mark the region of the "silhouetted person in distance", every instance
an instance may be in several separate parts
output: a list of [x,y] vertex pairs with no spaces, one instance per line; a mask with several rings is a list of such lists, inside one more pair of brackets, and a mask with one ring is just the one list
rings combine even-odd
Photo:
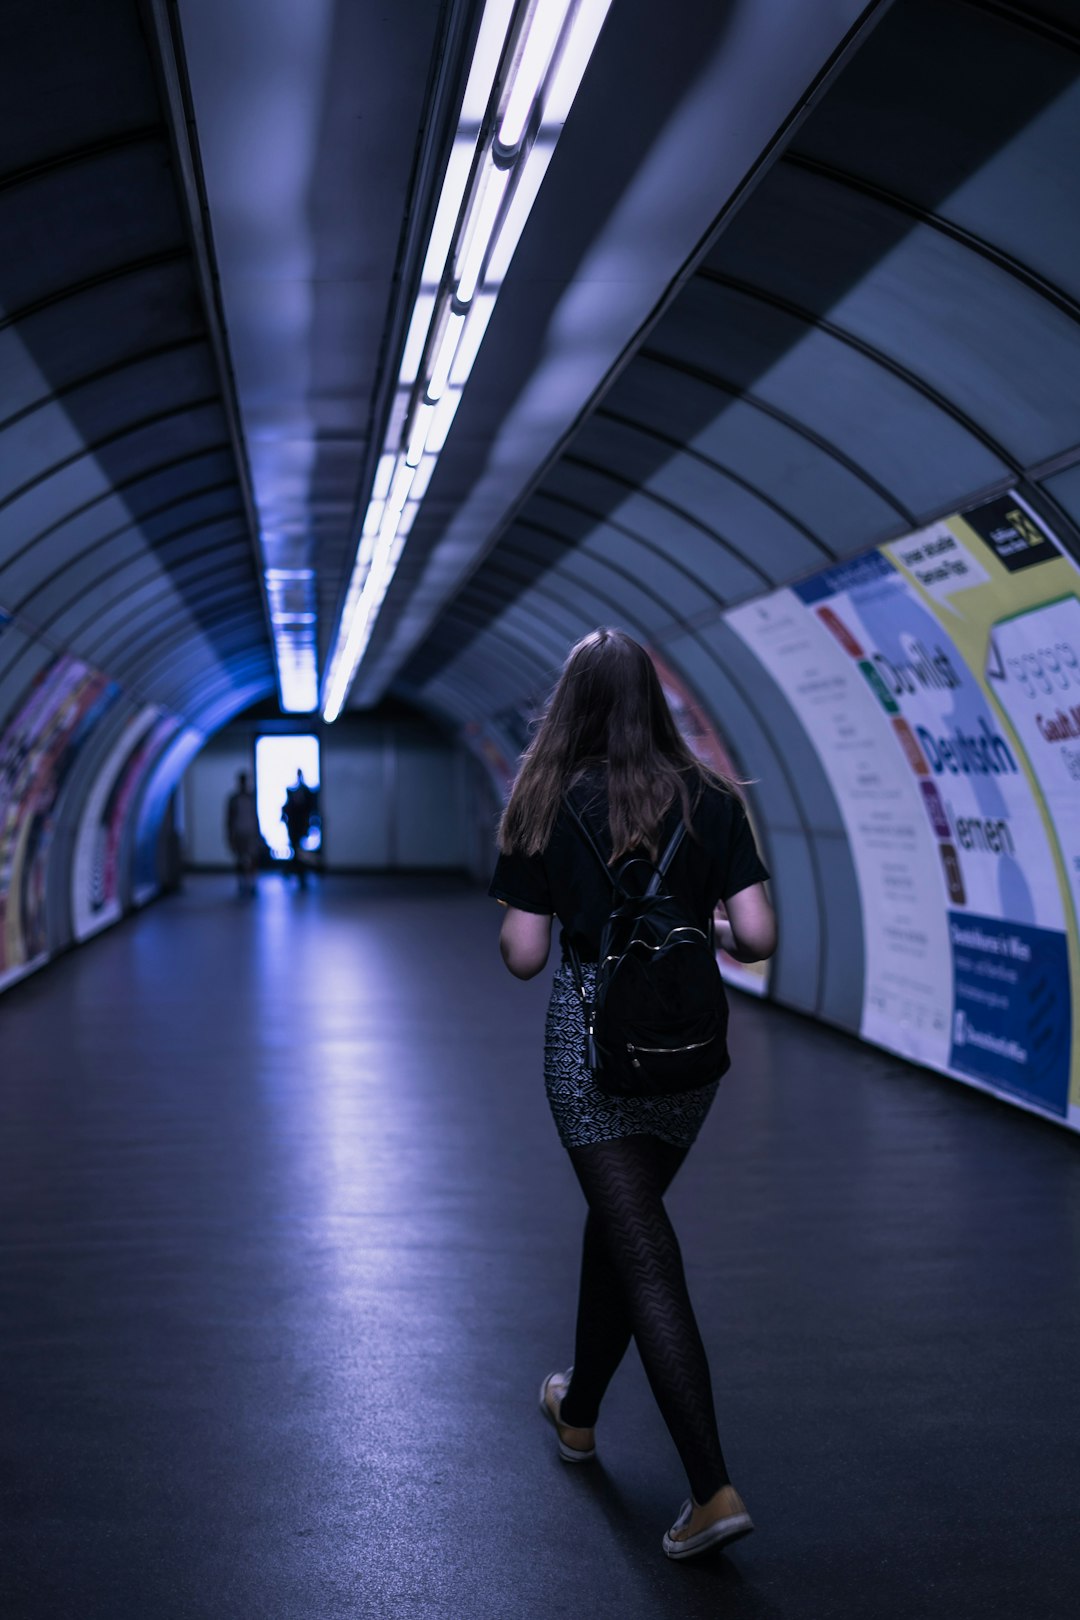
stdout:
[[302,770],[298,769],[296,781],[287,791],[281,819],[286,825],[292,856],[292,867],[298,877],[301,888],[306,888],[307,875],[302,844],[310,831],[315,802],[314,795],[304,779]]
[[[715,939],[744,962],[769,957],[775,948],[775,922],[763,882],[769,876],[758,855],[737,785],[698,762],[681,738],[646,650],[621,631],[600,629],[573,647],[518,773],[499,831],[500,855],[489,892],[507,907],[499,938],[503,959],[516,978],[532,978],[547,962],[554,916],[562,923],[563,959],[554,976],[547,1017],[544,1071],[549,1105],[587,1203],[573,1366],[543,1379],[541,1408],[557,1431],[561,1459],[582,1464],[595,1456],[595,1427],[606,1390],[632,1339],[688,1476],[690,1496],[662,1542],[668,1557],[687,1558],[747,1533],[753,1525],[731,1481],[718,1435],[709,1367],[686,1284],[679,1244],[662,1200],[708,1113],[726,1065],[726,1048],[716,1051],[716,1076],[672,1094],[620,1095],[602,1088],[587,1059],[585,1006],[595,991],[600,941],[614,901],[609,871],[625,872],[630,860],[655,864],[682,825],[686,830],[663,877],[665,891],[693,923],[684,926],[708,948],[708,925],[719,900],[727,907]],[[597,846],[591,850],[567,803],[569,796]],[[716,1220],[732,1219],[719,1194]],[[570,950],[577,953],[580,985]]]
[[238,882],[238,891],[241,896],[254,895],[256,886],[255,876],[261,844],[255,796],[250,790],[248,773],[242,772],[238,775],[236,788],[227,800],[226,815],[226,840],[235,860]]

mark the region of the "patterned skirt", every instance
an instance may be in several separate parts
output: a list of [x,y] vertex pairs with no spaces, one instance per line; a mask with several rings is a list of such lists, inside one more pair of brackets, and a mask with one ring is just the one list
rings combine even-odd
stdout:
[[[545,1040],[545,1085],[549,1103],[562,1144],[568,1148],[634,1135],[649,1134],[677,1146],[689,1147],[696,1138],[716,1094],[719,1081],[677,1095],[648,1098],[626,1098],[607,1095],[596,1086],[585,1065],[585,1018],[572,970],[564,960],[555,973],[548,1007]],[[586,994],[591,994],[595,978],[595,964],[582,964]]]

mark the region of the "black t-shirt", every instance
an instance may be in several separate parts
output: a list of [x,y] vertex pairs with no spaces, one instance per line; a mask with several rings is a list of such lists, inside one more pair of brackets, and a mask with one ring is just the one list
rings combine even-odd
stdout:
[[[522,911],[559,917],[564,945],[569,938],[585,961],[597,961],[601,933],[612,908],[612,887],[565,807],[561,807],[547,848],[532,857],[522,853],[500,854],[488,893]],[[744,807],[737,796],[706,783],[693,807],[691,820],[694,836],[686,833],[673,859],[666,886],[705,929],[716,903],[770,876],[757,851]],[[606,789],[602,778],[592,777],[573,789],[574,804],[583,811],[604,856],[610,856],[612,844],[608,828]],[[665,815],[658,843],[662,852],[682,815],[677,801]]]

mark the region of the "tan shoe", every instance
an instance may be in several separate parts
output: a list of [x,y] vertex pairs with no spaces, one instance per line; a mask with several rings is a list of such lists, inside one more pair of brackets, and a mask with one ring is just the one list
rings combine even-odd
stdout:
[[690,1498],[685,1502],[675,1523],[663,1538],[663,1550],[668,1557],[674,1559],[690,1558],[713,1548],[719,1548],[752,1532],[754,1525],[741,1499],[733,1487],[728,1486],[718,1493],[723,1499],[719,1504],[719,1515],[693,1535],[677,1536],[688,1525],[694,1510],[694,1503]]
[[568,1388],[573,1369],[569,1368],[566,1373],[553,1372],[545,1378],[540,1388],[540,1404],[543,1414],[556,1430],[560,1457],[563,1461],[573,1463],[587,1462],[595,1458],[594,1430],[590,1428],[580,1428],[562,1423],[559,1415],[562,1401]]

